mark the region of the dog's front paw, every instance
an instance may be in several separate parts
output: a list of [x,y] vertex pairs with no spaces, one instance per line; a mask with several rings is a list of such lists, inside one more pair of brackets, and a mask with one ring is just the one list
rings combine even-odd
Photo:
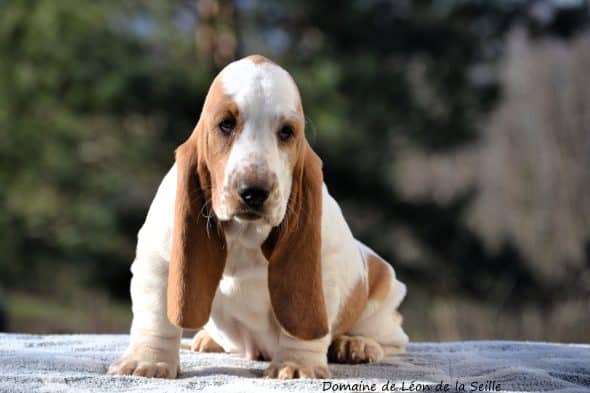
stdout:
[[323,379],[330,378],[331,374],[327,366],[327,365],[306,366],[293,361],[284,361],[282,362],[273,362],[267,369],[264,374],[264,378],[285,379],[314,379],[312,378]]
[[119,360],[113,363],[108,369],[107,374],[112,375],[131,375],[152,378],[176,378],[179,372],[179,362],[178,355],[153,350],[146,348],[141,348],[130,351]]
[[352,336],[340,335],[335,338],[331,344],[328,351],[328,358],[330,362],[339,363],[355,364],[362,363],[372,363],[380,361],[384,356],[384,352],[380,344],[373,339],[367,337],[357,336]]
[[224,349],[216,342],[214,340],[205,330],[201,330],[195,335],[191,344],[190,349],[194,352],[224,352]]
[[126,357],[117,362],[113,363],[109,368],[108,373],[110,375],[128,375],[141,376],[151,378],[176,378],[178,371],[178,365],[162,362],[139,361],[130,357]]

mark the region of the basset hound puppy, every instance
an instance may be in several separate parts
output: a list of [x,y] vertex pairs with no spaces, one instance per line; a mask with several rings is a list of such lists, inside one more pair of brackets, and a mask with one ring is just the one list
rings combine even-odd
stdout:
[[234,62],[225,67],[211,84],[200,118],[192,134],[176,151],[176,162],[161,183],[138,236],[136,258],[132,266],[131,292],[133,311],[130,346],[120,360],[111,365],[108,373],[173,378],[179,373],[179,352],[182,329],[201,329],[192,340],[192,350],[204,352],[237,352],[247,358],[272,361],[264,375],[271,378],[327,378],[331,375],[326,362],[351,363],[377,362],[387,355],[402,353],[409,339],[401,327],[402,318],[397,309],[406,292],[405,285],[398,281],[392,267],[369,248],[354,238],[336,201],[332,198],[323,182],[321,161],[311,148],[304,135],[305,120],[298,88],[287,71],[264,57],[255,55]]

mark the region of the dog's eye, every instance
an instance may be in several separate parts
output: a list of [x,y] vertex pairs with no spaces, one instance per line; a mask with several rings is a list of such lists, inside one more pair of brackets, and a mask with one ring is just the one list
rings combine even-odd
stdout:
[[294,133],[293,129],[291,127],[287,126],[284,126],[279,130],[278,135],[279,139],[284,142],[289,140],[289,139],[293,137]]
[[224,135],[228,136],[234,131],[236,124],[236,122],[234,118],[226,118],[220,123],[219,124],[219,129]]

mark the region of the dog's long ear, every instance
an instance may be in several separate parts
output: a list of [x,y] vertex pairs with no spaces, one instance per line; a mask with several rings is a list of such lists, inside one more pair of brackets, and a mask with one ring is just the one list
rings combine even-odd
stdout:
[[273,311],[281,326],[292,336],[306,340],[316,339],[325,336],[329,331],[326,308],[323,293],[321,259],[322,188],[323,188],[322,162],[304,139],[301,153],[294,169],[292,188],[286,215],[282,224],[273,230],[263,245],[262,250],[269,262],[268,284]]
[[189,139],[176,150],[177,182],[174,223],[168,281],[167,298],[167,312],[170,322],[178,327],[194,329],[202,327],[208,320],[213,299],[224,269],[226,257],[226,247],[224,238],[212,211],[210,201],[210,174],[204,160],[206,142],[205,129],[200,126],[201,120]]

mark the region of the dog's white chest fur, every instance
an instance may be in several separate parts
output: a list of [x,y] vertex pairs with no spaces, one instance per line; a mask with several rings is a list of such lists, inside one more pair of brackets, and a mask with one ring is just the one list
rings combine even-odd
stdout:
[[204,329],[228,352],[238,352],[249,358],[254,359],[261,357],[270,358],[276,347],[278,342],[279,327],[272,313],[267,278],[268,262],[261,251],[260,246],[269,233],[270,228],[263,227],[259,224],[232,222],[229,227],[225,229],[227,246],[227,257],[225,269],[213,302],[211,318]]

